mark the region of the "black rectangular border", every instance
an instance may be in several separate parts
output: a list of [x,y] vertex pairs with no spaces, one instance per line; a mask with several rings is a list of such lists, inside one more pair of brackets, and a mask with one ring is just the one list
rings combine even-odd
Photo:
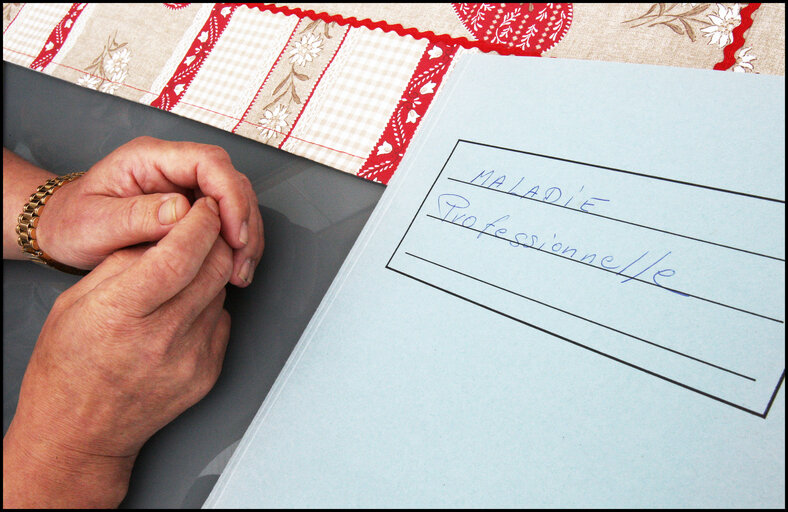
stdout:
[[773,404],[785,377],[785,368],[764,411],[760,412],[728,401],[720,397],[707,393],[657,373],[627,362],[578,342],[505,313],[450,291],[389,266],[411,228],[431,193],[460,143],[474,144],[500,150],[510,151],[535,156],[622,173],[688,186],[703,188],[717,192],[733,194],[755,199],[786,204],[783,200],[677,180],[670,179],[646,174],[547,155],[479,142],[462,139],[458,139],[415,213],[412,219],[385,266],[389,270],[441,291],[492,312],[542,332],[643,372],[735,408],[765,419]]

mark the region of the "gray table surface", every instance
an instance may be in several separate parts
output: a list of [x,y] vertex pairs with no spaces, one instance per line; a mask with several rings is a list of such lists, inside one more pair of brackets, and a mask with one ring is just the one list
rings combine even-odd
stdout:
[[[39,166],[59,174],[86,169],[119,146],[139,136],[215,144],[227,149],[236,168],[248,176],[258,197],[265,228],[266,249],[250,286],[242,290],[229,285],[225,306],[232,316],[232,330],[222,373],[211,393],[153,436],[143,448],[137,460],[123,508],[191,508],[201,506],[277,376],[385,188],[248,139],[153,108],[94,91],[3,62],[3,145]],[[76,282],[78,278],[23,261],[3,261],[3,433],[8,428],[16,408],[21,379],[40,330],[57,296]]]

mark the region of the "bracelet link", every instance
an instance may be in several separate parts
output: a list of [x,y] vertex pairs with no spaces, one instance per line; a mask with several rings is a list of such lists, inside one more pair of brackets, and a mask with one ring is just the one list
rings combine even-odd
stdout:
[[18,237],[17,241],[22,251],[34,262],[72,274],[85,275],[89,271],[72,267],[58,262],[54,260],[41,250],[36,239],[36,231],[41,213],[48,199],[59,187],[76,179],[85,174],[85,171],[68,174],[49,179],[45,184],[38,187],[36,191],[30,197],[18,219],[16,230]]

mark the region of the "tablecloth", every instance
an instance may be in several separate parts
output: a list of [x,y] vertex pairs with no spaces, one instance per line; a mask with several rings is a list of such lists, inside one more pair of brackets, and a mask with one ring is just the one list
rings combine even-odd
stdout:
[[116,95],[220,128],[377,182],[387,183],[397,168],[430,104],[450,75],[457,55],[467,52],[492,52],[525,58],[540,57],[587,59],[680,66],[736,72],[784,75],[785,4],[692,3],[656,4],[570,4],[566,3],[490,4],[177,4],[3,3],[3,59],[103,93]]

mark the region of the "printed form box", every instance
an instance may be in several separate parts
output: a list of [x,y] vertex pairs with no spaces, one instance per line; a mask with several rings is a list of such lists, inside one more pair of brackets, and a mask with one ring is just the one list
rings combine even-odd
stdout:
[[764,418],[784,377],[785,341],[784,309],[785,257],[784,252],[785,200],[653,176],[637,170],[618,169],[468,141],[459,140],[452,151],[388,263],[387,268],[530,327],[535,328],[620,363]]

